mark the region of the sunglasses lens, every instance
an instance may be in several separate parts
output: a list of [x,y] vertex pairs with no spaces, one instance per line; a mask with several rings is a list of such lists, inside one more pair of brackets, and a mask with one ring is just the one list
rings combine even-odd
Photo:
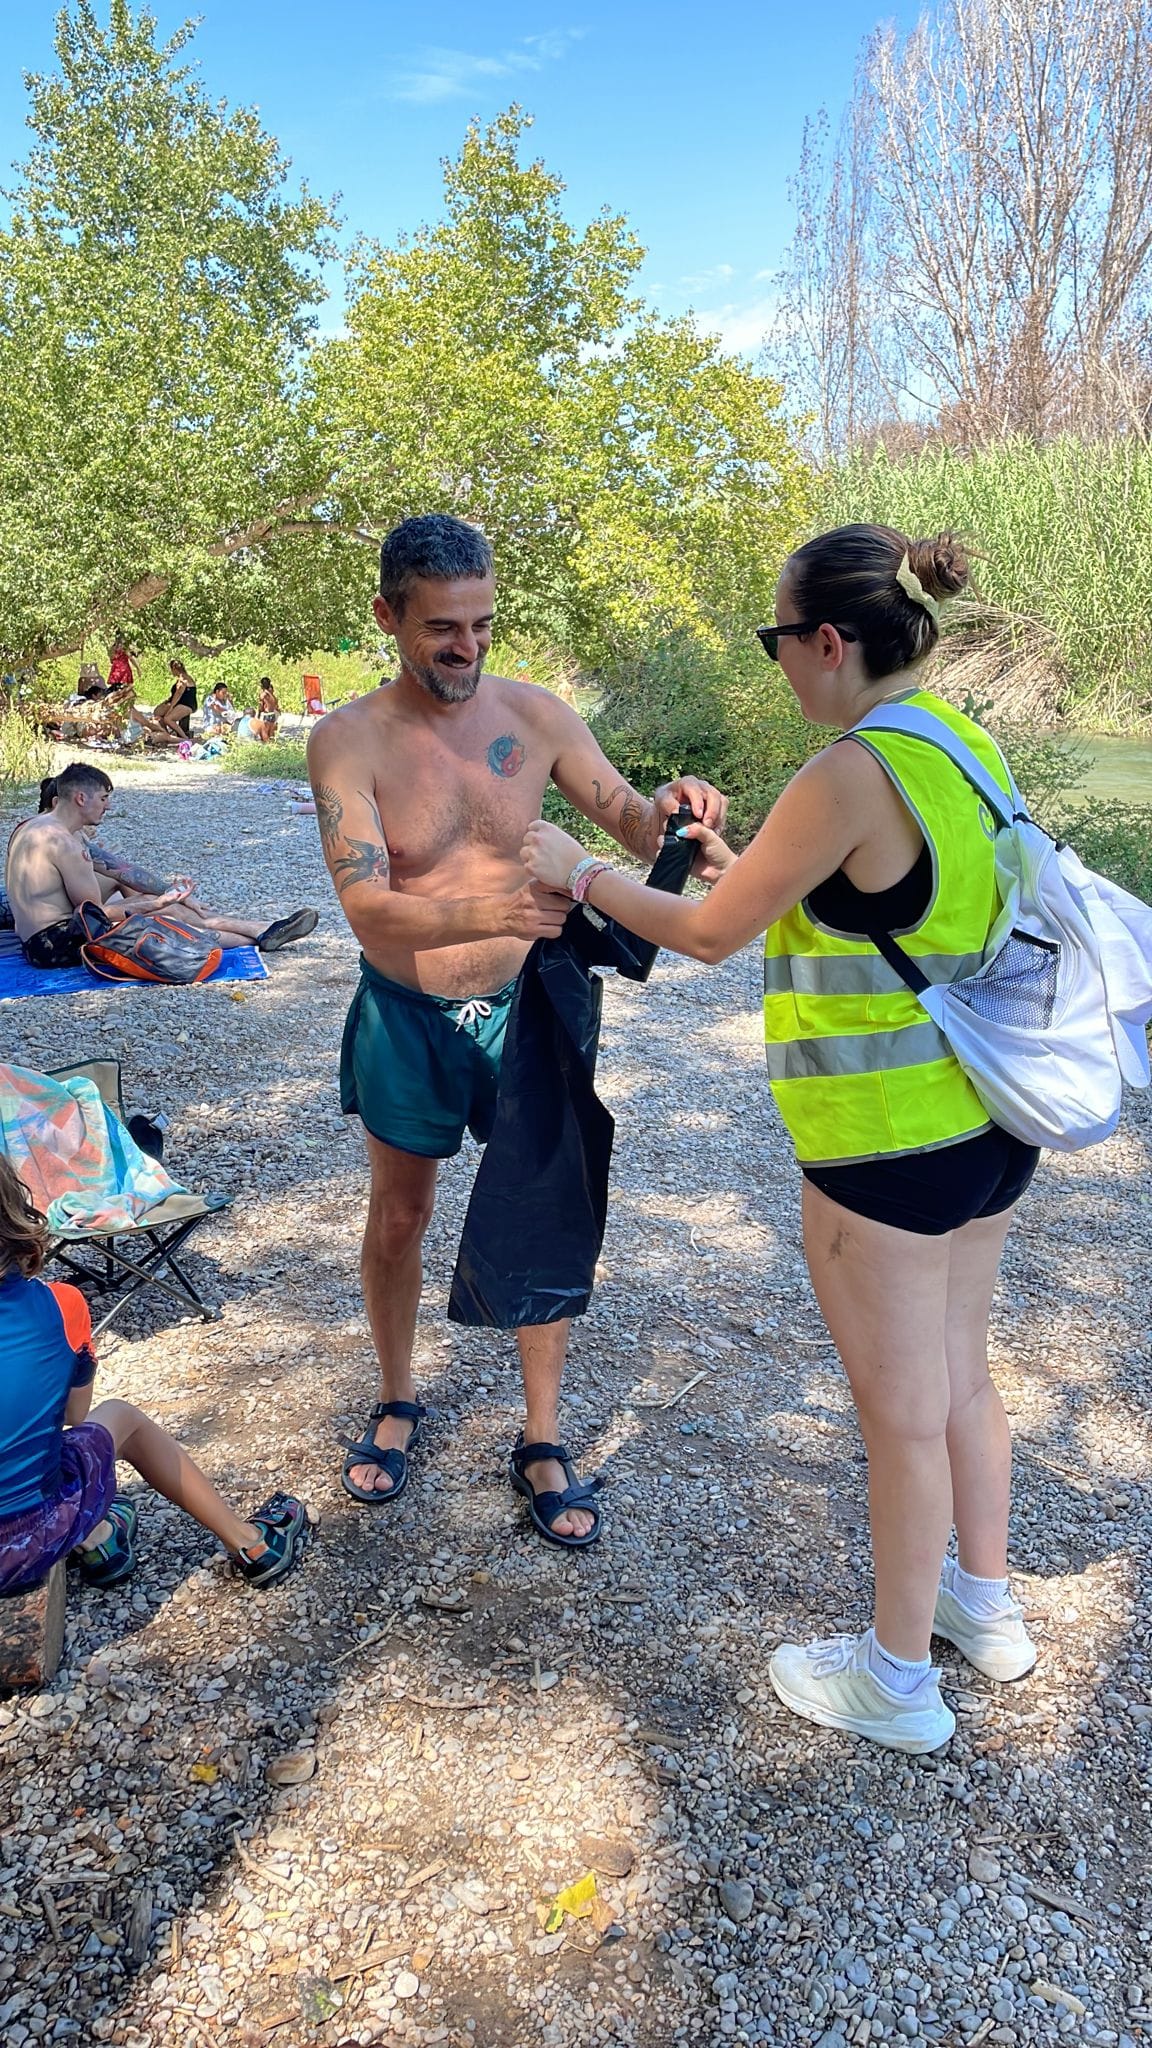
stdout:
[[767,628],[759,628],[757,636],[764,651],[768,658],[774,662],[778,662],[778,636],[776,632]]

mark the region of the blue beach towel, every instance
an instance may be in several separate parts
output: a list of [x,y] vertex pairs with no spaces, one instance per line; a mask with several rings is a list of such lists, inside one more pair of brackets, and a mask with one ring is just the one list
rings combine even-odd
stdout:
[[[95,975],[83,966],[53,969],[38,969],[28,965],[15,932],[0,930],[0,1002],[32,996],[96,992],[128,987],[140,988],[165,984],[113,982]],[[262,954],[254,947],[238,947],[225,951],[220,966],[207,979],[207,983],[256,980],[267,977],[268,970]]]

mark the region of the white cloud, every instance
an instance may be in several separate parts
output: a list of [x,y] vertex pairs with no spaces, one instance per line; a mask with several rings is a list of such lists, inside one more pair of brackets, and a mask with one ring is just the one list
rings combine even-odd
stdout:
[[530,36],[508,49],[492,55],[477,54],[453,48],[425,47],[415,52],[385,86],[384,96],[391,99],[426,104],[464,97],[486,82],[541,71],[547,64],[561,60],[584,33],[580,30],[563,30]]
[[768,331],[776,323],[779,313],[779,303],[774,297],[763,297],[746,304],[732,303],[695,314],[696,324],[702,331],[717,335],[725,351],[730,354],[754,356],[763,348]]
[[679,281],[681,289],[696,294],[710,291],[718,286],[730,283],[736,275],[734,267],[727,263],[720,263],[710,268],[698,273],[683,277]]

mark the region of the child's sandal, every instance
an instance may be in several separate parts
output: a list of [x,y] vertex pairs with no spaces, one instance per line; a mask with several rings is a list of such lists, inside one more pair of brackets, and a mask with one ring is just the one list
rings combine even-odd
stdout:
[[127,1578],[135,1568],[137,1561],[135,1538],[138,1516],[134,1505],[127,1497],[116,1495],[110,1504],[105,1517],[110,1525],[110,1534],[97,1544],[72,1550],[71,1559],[86,1582],[97,1587],[110,1587]]
[[233,1570],[254,1586],[265,1588],[287,1576],[301,1561],[315,1527],[306,1506],[294,1497],[277,1492],[249,1518],[260,1531],[266,1547],[256,1555],[244,1550],[230,1553]]

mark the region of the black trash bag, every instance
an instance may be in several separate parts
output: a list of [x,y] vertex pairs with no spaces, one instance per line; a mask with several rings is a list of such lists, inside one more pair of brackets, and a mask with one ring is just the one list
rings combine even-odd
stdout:
[[[594,1092],[603,985],[591,966],[610,966],[632,980],[647,980],[658,949],[587,906],[577,906],[558,940],[536,941],[521,971],[507,1023],[494,1126],[472,1190],[450,1293],[448,1319],[469,1326],[515,1329],[584,1314],[589,1306],[605,1227],[614,1120]],[[675,828],[690,811],[673,820],[647,884],[681,894],[695,853],[694,842],[675,839]]]

